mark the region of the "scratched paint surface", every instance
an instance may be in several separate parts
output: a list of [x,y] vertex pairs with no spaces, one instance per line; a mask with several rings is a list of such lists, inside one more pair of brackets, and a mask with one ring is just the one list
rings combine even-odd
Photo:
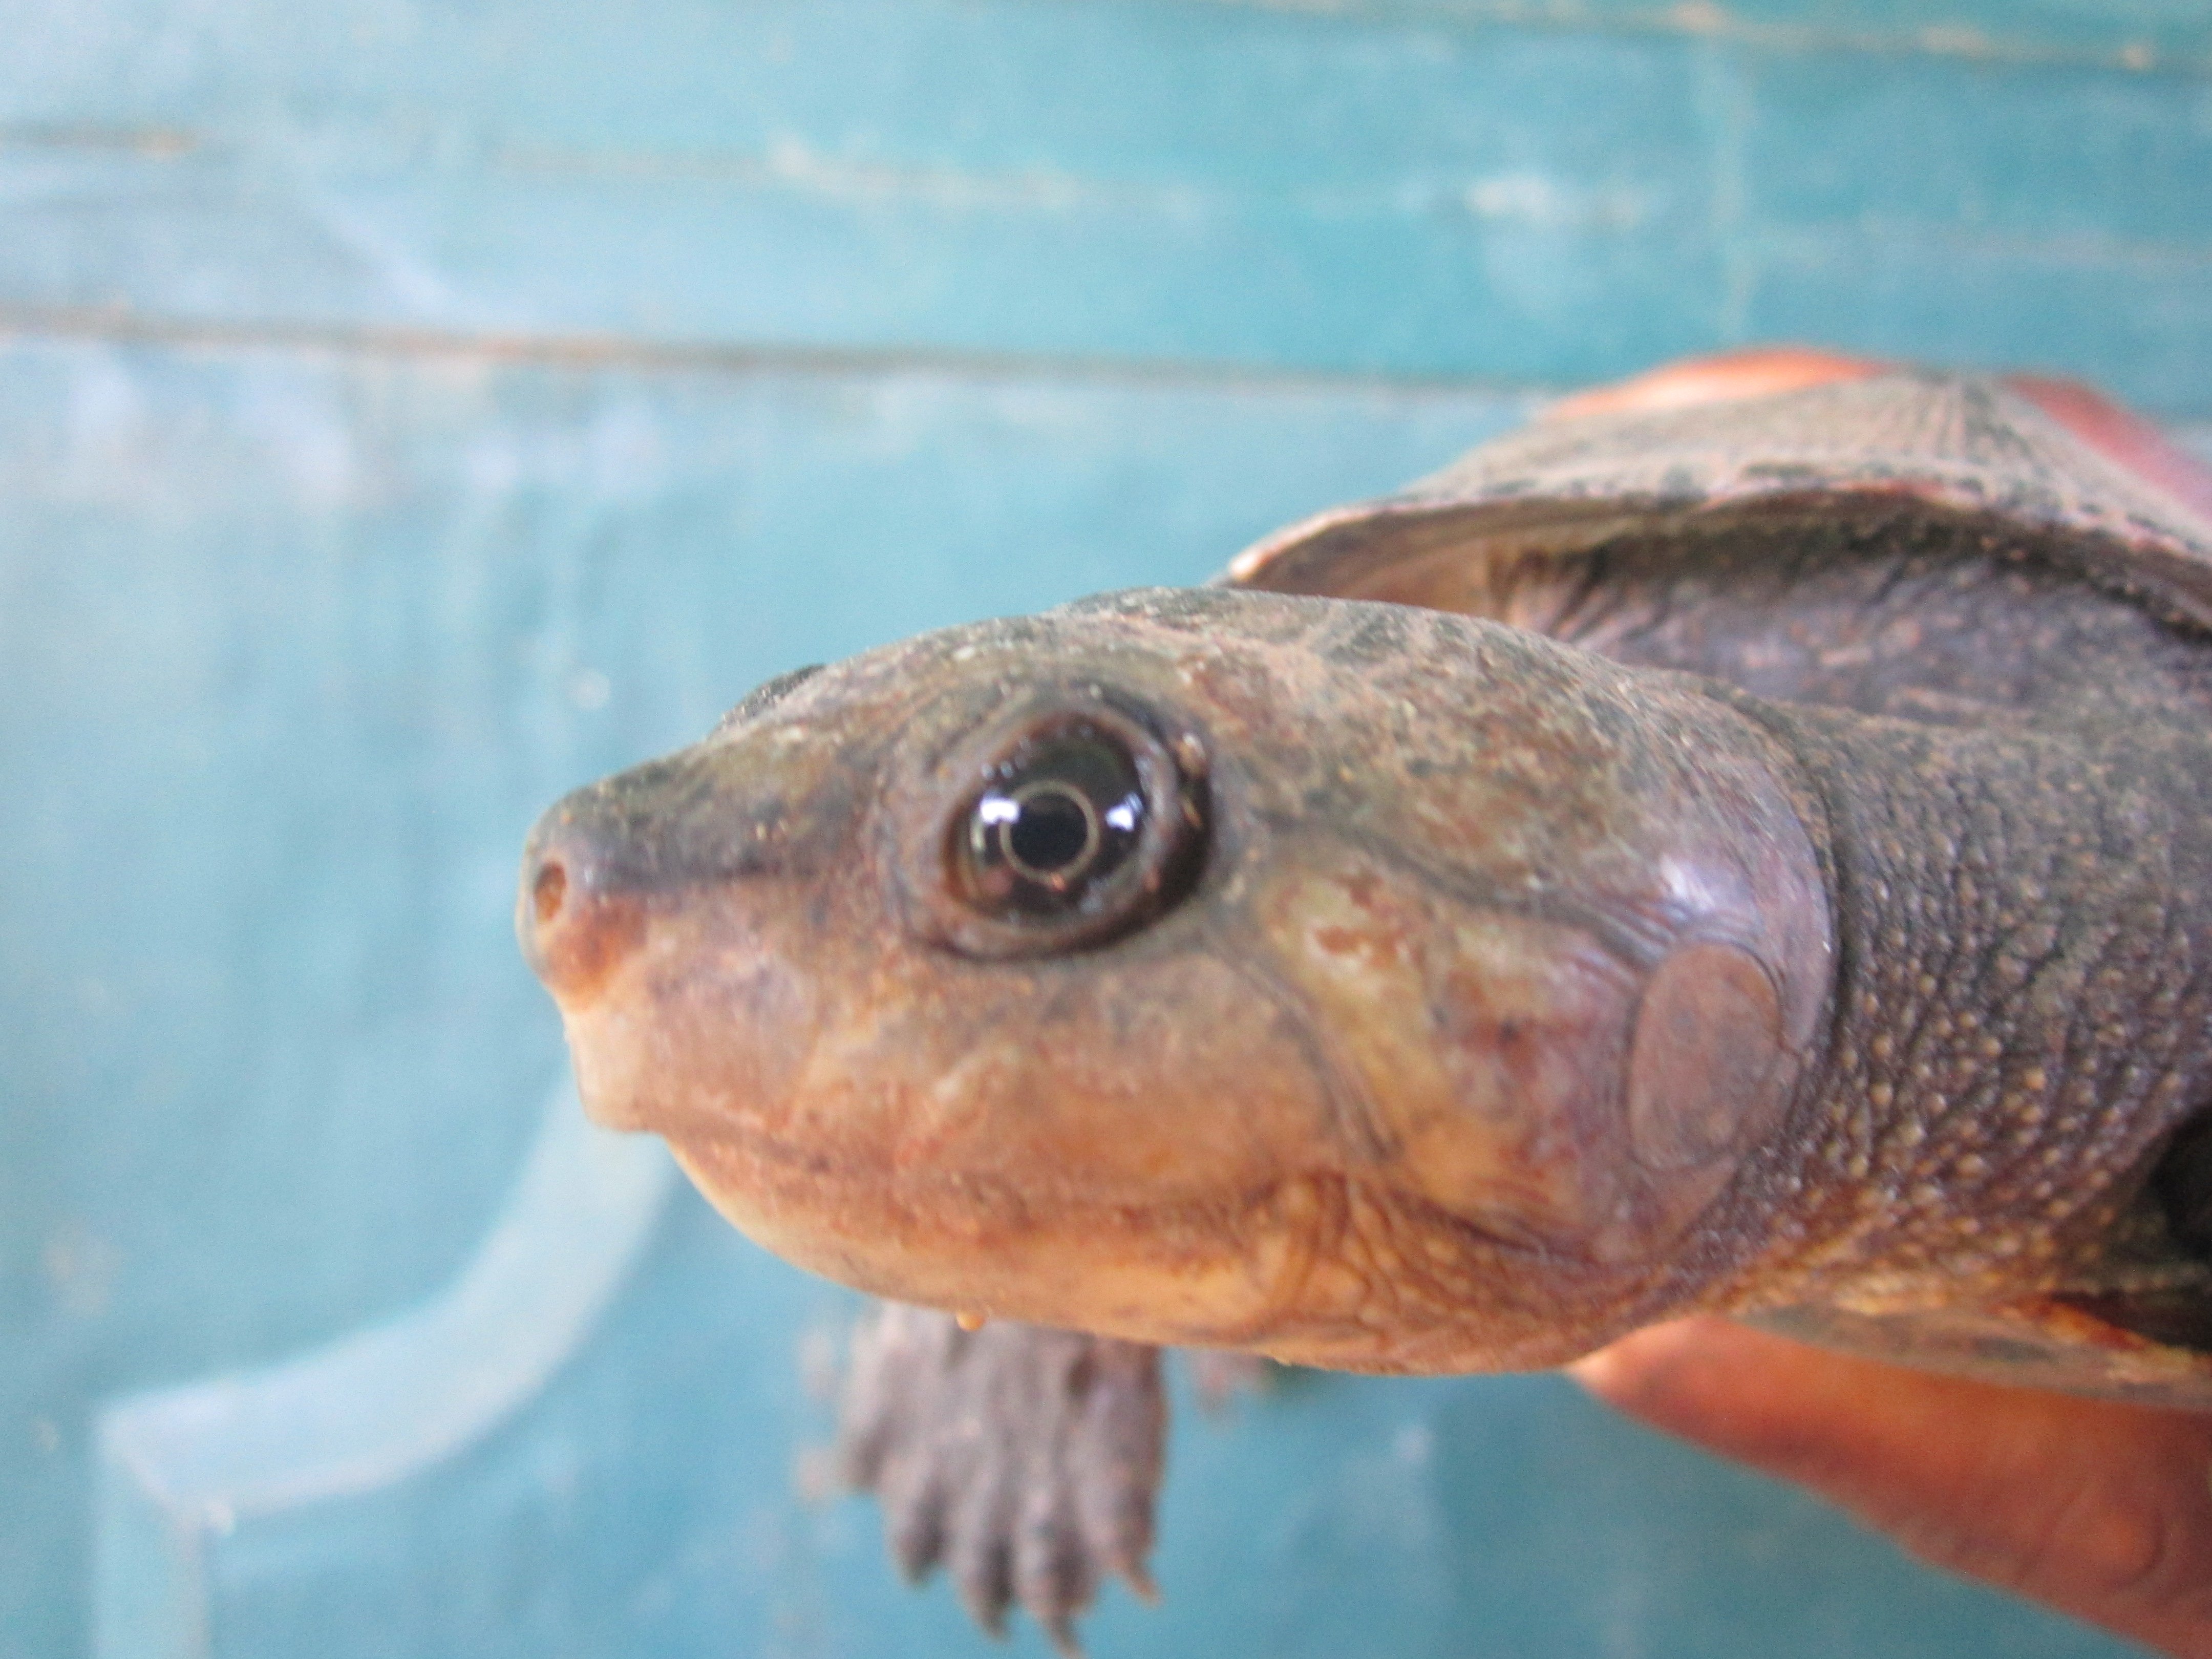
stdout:
[[[507,932],[515,844],[538,806],[578,781],[690,738],[759,678],[921,628],[1139,581],[1197,580],[1275,523],[1407,479],[1523,415],[1543,392],[1761,335],[2086,374],[2165,414],[2212,454],[2212,23],[2181,0],[1747,0],[1733,7],[1449,0],[748,0],[714,3],[0,0],[0,1654],[967,1655],[987,1650],[945,1595],[896,1584],[866,1506],[801,1502],[792,1459],[824,1425],[811,1394],[844,1302],[748,1248],[683,1194],[658,1213],[611,1310],[460,1453],[245,1516],[211,1499],[161,1571],[134,1553],[149,1492],[256,1447],[210,1428],[156,1466],[103,1460],[96,1434],[151,1389],[179,1422],[246,1374],[452,1300],[539,1217],[521,1216],[558,1034]],[[1093,1643],[1107,1654],[2106,1655],[2111,1643],[1918,1570],[1804,1501],[1625,1428],[1547,1378],[1385,1383],[1304,1377],[1219,1419],[1182,1413],[1153,1612],[1110,1595]]]

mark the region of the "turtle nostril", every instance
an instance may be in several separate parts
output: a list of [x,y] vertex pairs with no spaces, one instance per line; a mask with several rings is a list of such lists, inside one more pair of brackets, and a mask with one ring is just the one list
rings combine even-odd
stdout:
[[642,937],[645,918],[643,902],[623,863],[625,848],[598,823],[574,821],[581,816],[565,805],[533,832],[525,848],[515,911],[518,939],[526,962],[560,1000],[586,998]]
[[537,924],[541,927],[549,925],[561,911],[566,897],[568,881],[565,867],[558,858],[548,858],[542,863],[532,881],[532,904]]

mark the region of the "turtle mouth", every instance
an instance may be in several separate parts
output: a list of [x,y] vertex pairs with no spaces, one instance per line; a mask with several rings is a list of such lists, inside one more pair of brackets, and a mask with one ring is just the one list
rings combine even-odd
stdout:
[[1284,1207],[1279,1189],[1239,1198],[1191,1198],[1141,1206],[1055,1192],[1048,1200],[1008,1182],[937,1167],[896,1169],[886,1159],[868,1164],[754,1128],[724,1126],[710,1134],[671,1139],[672,1152],[701,1191],[740,1231],[781,1257],[857,1288],[902,1301],[1158,1343],[1267,1348],[1303,1323],[1297,1304],[1316,1255],[1311,1237],[1280,1230]]

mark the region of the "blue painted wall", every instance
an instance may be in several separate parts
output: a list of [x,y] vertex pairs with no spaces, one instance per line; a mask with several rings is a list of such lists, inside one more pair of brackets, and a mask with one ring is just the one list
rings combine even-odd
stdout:
[[[0,0],[0,1655],[966,1655],[985,1650],[945,1593],[896,1586],[866,1506],[803,1502],[793,1457],[824,1431],[817,1385],[845,1302],[721,1229],[641,1143],[610,1146],[573,1126],[555,1022],[508,939],[513,857],[536,810],[575,781],[689,738],[766,674],[924,627],[1138,581],[1197,580],[1273,524],[1424,471],[1559,390],[1679,352],[1771,336],[2087,375],[2207,440],[2212,419],[2212,20],[2194,0],[1761,0],[1735,6],[1349,0],[1328,7],[1189,0],[640,0],[630,5],[410,0]],[[1617,1424],[1552,1378],[1384,1383],[1305,1376],[1217,1419],[1182,1412],[1152,1612],[1111,1595],[1092,1632],[1101,1655],[2104,1655],[2111,1643],[1919,1571],[1805,1501]]]

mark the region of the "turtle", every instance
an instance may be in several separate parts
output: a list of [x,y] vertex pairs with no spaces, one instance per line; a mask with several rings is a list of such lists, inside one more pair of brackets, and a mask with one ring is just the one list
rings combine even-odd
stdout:
[[840,1451],[848,1476],[883,1498],[894,1553],[912,1572],[942,1560],[991,1628],[1018,1600],[1065,1646],[1103,1573],[1144,1580],[1163,1442],[1160,1345],[1228,1350],[1299,1364],[1401,1374],[1551,1368],[1674,1316],[1718,1312],[1864,1355],[2035,1387],[2212,1409],[2212,477],[2143,421],[2081,386],[1774,349],[1683,364],[1571,400],[1393,497],[1324,513],[1261,542],[1207,587],[1128,591],[941,631],[769,681],[695,745],[569,794],[531,833],[517,909],[524,952],[558,1001],[586,1107],[605,1125],[657,1132],[709,1200],[769,1249],[890,1302],[856,1338]]

